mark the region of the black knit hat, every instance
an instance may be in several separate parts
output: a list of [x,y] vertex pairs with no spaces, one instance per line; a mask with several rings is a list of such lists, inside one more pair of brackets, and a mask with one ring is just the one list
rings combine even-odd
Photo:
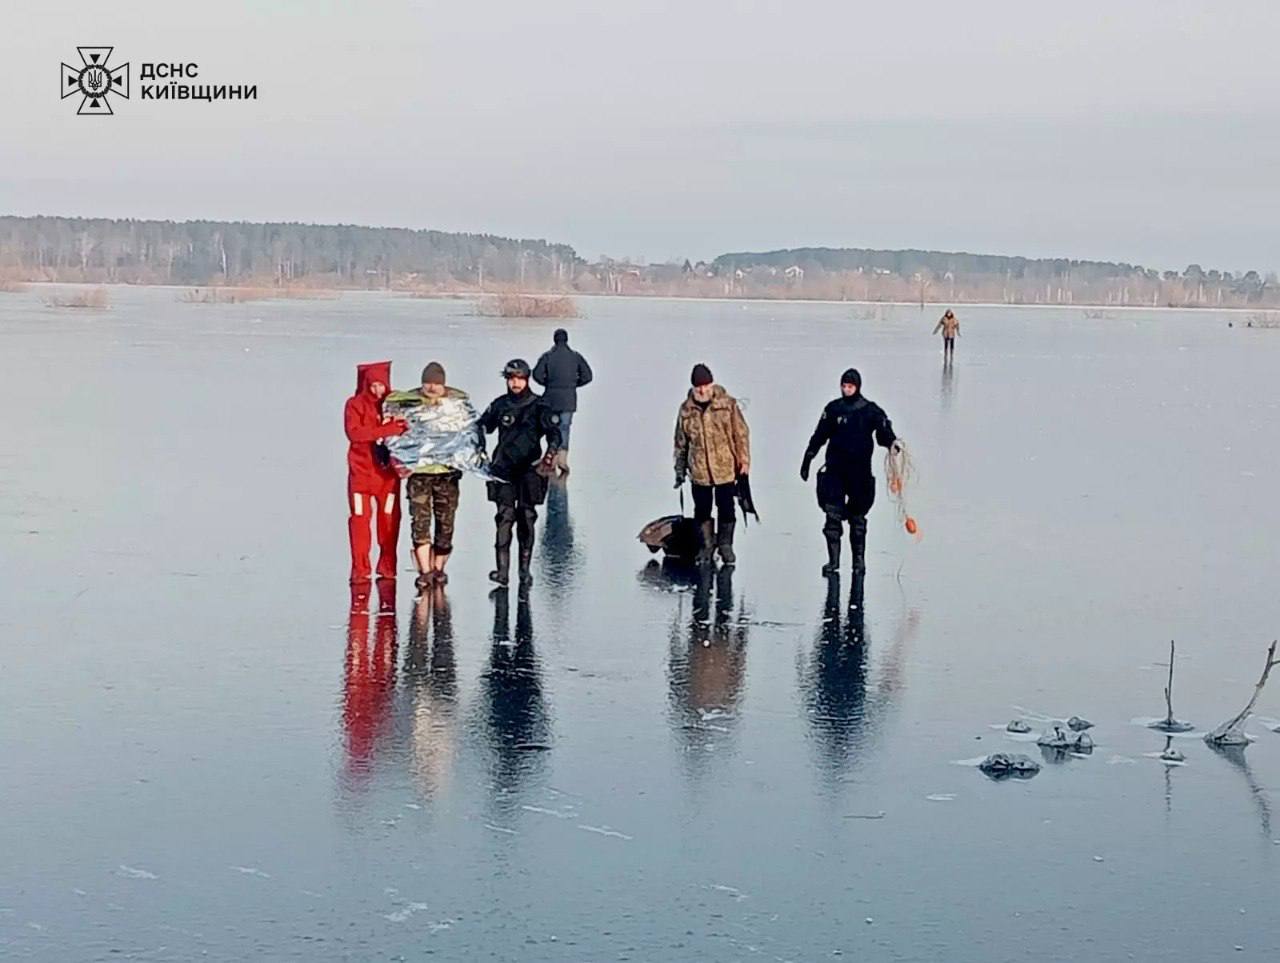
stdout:
[[563,327],[555,330],[553,337],[553,342],[556,344],[568,344],[568,333]]
[[845,370],[841,377],[841,384],[850,384],[854,385],[860,389],[862,385],[862,378],[857,369],[851,367]]
[[427,384],[446,385],[446,375],[445,370],[442,365],[434,361],[426,365],[422,372],[421,383]]
[[691,374],[691,383],[694,387],[698,387],[708,385],[714,383],[714,378],[711,371],[708,366],[702,363],[697,363],[693,368]]

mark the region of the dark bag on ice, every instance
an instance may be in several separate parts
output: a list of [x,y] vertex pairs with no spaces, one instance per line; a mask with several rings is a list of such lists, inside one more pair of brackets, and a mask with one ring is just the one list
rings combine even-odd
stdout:
[[637,537],[653,553],[663,551],[669,559],[691,562],[696,556],[701,544],[701,536],[698,525],[693,519],[680,515],[667,515],[652,521],[643,528]]

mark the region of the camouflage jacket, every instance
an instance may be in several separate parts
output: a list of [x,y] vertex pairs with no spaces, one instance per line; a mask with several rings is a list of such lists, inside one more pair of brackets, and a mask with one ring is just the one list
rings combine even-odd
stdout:
[[695,402],[691,390],[679,409],[676,421],[674,444],[674,462],[677,473],[687,473],[695,484],[702,486],[730,484],[736,481],[739,468],[750,462],[750,446],[749,429],[738,402],[720,385],[714,385],[711,403],[704,409]]

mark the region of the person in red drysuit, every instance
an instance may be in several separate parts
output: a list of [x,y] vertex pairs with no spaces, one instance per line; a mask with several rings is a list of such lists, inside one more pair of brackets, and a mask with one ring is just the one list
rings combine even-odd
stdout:
[[404,421],[384,419],[381,402],[390,387],[390,361],[357,365],[357,385],[355,394],[347,400],[344,412],[344,428],[349,441],[348,470],[349,533],[351,554],[351,583],[369,581],[371,577],[369,556],[371,547],[370,516],[375,517],[379,552],[377,574],[379,578],[396,578],[396,551],[401,515],[399,493],[399,478],[378,444],[382,439],[402,434],[407,427]]

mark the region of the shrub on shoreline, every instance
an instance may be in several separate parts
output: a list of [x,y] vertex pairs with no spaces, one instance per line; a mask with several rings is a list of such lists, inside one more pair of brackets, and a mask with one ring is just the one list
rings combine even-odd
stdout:
[[486,316],[510,318],[575,318],[579,316],[576,304],[572,298],[565,296],[541,296],[518,294],[504,294],[486,297],[480,302],[479,313]]
[[89,290],[65,294],[56,294],[50,297],[47,302],[51,307],[64,308],[106,310],[109,306],[109,298],[106,289],[102,287],[98,287]]

